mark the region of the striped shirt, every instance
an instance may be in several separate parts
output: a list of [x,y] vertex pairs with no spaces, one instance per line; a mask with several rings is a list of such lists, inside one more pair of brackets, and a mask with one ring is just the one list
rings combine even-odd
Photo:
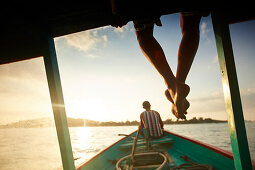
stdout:
[[162,121],[159,113],[155,111],[151,110],[149,111],[145,111],[140,115],[141,123],[142,127],[147,128],[148,132],[150,137],[159,137],[163,135],[163,123]]

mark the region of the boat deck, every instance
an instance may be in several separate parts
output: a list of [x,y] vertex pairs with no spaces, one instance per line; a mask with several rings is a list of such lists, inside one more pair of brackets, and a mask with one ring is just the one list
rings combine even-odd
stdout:
[[[152,146],[154,151],[162,152],[167,155],[168,161],[168,165],[165,169],[176,167],[186,163],[191,163],[188,161],[184,161],[181,157],[185,156],[194,162],[198,164],[206,164],[210,165],[215,169],[235,169],[234,164],[233,158],[232,154],[228,152],[200,142],[185,137],[179,136],[170,132],[167,132],[165,137],[159,140],[155,140]],[[115,169],[116,163],[122,158],[126,156],[131,154],[133,138],[134,138],[137,132],[133,132],[130,136],[126,137],[112,145],[78,168],[79,169]],[[142,140],[138,141],[135,153],[141,152],[145,151],[146,146],[142,145]]]

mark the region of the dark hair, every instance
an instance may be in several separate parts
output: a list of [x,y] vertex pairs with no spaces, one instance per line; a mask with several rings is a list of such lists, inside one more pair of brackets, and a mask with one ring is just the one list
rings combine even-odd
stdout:
[[143,108],[147,108],[151,106],[149,102],[150,101],[144,101],[142,105],[143,105]]

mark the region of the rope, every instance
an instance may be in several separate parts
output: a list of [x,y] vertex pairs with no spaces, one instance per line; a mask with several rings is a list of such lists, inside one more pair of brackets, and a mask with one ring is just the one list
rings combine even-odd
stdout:
[[[134,156],[149,155],[153,155],[157,154],[163,157],[164,159],[163,163],[155,170],[160,170],[164,167],[167,162],[167,157],[163,154],[159,152],[149,152],[147,153],[138,153],[134,154]],[[122,158],[117,162],[116,167],[117,170],[121,170],[120,165],[121,162],[126,159],[132,156],[131,154],[129,155],[128,155]]]

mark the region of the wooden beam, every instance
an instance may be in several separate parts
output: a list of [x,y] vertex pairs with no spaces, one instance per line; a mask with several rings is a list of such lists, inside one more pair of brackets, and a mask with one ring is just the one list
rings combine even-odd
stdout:
[[241,101],[239,88],[234,59],[228,23],[223,16],[217,13],[212,13],[212,19],[215,37],[221,74],[222,79],[225,102],[226,111],[228,119],[229,131],[230,135],[233,154],[234,158],[235,168],[239,170],[244,169],[242,170],[247,170],[252,169],[252,167],[250,155],[247,138],[245,125]]
[[33,25],[27,22],[26,26],[28,27],[21,27],[20,25],[16,25],[3,32],[4,36],[1,36],[0,41],[1,46],[0,47],[0,64],[4,64],[29,59],[42,56],[44,49],[43,49],[45,41],[47,41],[47,36],[45,36],[45,28],[42,24],[44,23]]
[[64,101],[63,96],[58,65],[56,55],[54,43],[54,40],[52,36],[48,36],[48,40],[44,49],[45,49],[43,54],[46,71],[49,89],[54,116],[56,129],[60,148],[62,160],[63,168],[66,170],[74,170],[75,168],[72,149],[69,131],[68,127]]

